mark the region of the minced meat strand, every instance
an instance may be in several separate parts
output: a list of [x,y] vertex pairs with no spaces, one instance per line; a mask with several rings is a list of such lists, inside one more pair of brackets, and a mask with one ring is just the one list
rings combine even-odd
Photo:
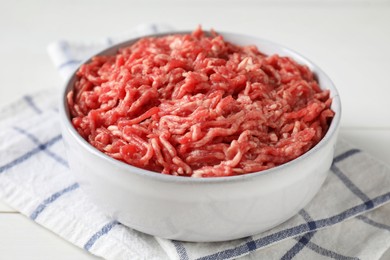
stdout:
[[254,46],[240,46],[224,41],[223,37],[214,32],[207,35],[199,27],[191,34],[181,34],[158,37],[144,37],[133,45],[120,49],[115,56],[96,56],[88,63],[81,66],[77,73],[78,79],[67,97],[73,125],[82,137],[95,147],[109,156],[137,167],[165,174],[198,177],[214,177],[238,175],[265,170],[287,162],[303,154],[317,144],[325,134],[334,113],[330,108],[331,100],[328,90],[321,90],[311,71],[290,58],[276,55],[266,56]]

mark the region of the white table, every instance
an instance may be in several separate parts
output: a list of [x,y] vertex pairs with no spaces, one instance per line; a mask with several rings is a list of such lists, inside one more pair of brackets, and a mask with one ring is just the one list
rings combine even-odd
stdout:
[[[183,1],[177,0],[119,1],[60,1],[30,0],[8,1],[1,0],[0,5],[0,104],[5,104],[28,92],[32,92],[40,89],[61,87],[61,82],[46,53],[46,46],[51,41],[63,38],[79,41],[87,41],[122,32],[140,23],[160,22],[173,26],[178,29],[192,29],[201,23],[205,29],[212,27],[219,30],[252,34],[281,43],[307,56],[325,70],[334,81],[340,92],[343,103],[342,137],[390,165],[390,91],[389,75],[390,61],[390,2],[383,0],[351,0],[333,1],[319,0],[267,1],[245,0],[196,0]],[[34,223],[0,201],[0,259],[91,259],[95,258]],[[390,259],[388,254],[382,259]]]

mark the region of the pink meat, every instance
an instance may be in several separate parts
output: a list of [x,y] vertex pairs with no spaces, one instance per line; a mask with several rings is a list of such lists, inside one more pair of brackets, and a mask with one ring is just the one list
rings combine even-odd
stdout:
[[266,56],[253,46],[239,46],[224,41],[223,37],[214,33],[207,35],[199,28],[191,34],[156,37],[147,37],[128,47],[119,50],[115,56],[96,56],[90,62],[81,66],[77,73],[78,79],[67,98],[74,126],[80,134],[96,148],[114,158],[138,167],[165,174],[198,177],[213,177],[239,175],[268,169],[297,158],[318,143],[325,134],[335,113],[330,109],[331,101],[328,90],[321,90],[309,69],[288,57]]

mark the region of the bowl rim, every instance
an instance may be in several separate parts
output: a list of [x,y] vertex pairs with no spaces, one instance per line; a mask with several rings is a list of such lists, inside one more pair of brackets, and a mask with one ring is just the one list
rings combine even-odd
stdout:
[[[309,158],[318,151],[328,144],[337,133],[340,126],[342,108],[339,93],[333,82],[325,72],[313,62],[294,50],[272,41],[255,36],[238,33],[220,31],[216,32],[224,37],[230,36],[256,40],[258,42],[252,44],[257,46],[259,42],[271,45],[287,53],[289,57],[292,55],[300,58],[299,62],[304,61],[305,65],[309,66],[314,75],[318,77],[319,73],[329,84],[323,89],[329,89],[332,99],[332,109],[335,114],[325,135],[316,145],[306,152],[293,160],[266,170],[239,175],[219,177],[202,177],[198,178],[170,175],[143,169],[126,163],[113,158],[98,150],[84,139],[73,126],[70,119],[67,101],[67,95],[77,77],[76,74],[81,65],[91,61],[92,58],[99,55],[106,55],[110,52],[114,52],[123,47],[133,44],[139,40],[146,37],[160,37],[170,35],[191,33],[193,31],[169,31],[171,32],[157,33],[131,38],[120,42],[97,52],[81,62],[80,64],[67,79],[61,92],[59,112],[62,125],[62,131],[67,130],[75,141],[88,152],[103,160],[107,161],[117,168],[123,169],[131,174],[136,174],[141,177],[145,177],[164,182],[174,182],[191,184],[206,183],[228,183],[242,181],[248,181],[254,178],[279,172],[284,169],[300,163],[300,162]],[[257,47],[262,51],[260,46]]]

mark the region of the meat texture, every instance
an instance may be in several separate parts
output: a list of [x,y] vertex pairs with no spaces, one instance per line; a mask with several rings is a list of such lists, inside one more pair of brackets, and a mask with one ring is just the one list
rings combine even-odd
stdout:
[[81,136],[96,148],[112,157],[137,167],[165,174],[198,177],[216,177],[238,175],[265,170],[287,162],[305,153],[322,139],[327,130],[334,113],[330,108],[331,100],[328,90],[322,90],[309,69],[290,58],[276,55],[265,56],[254,46],[238,46],[225,41],[222,36],[214,32],[207,35],[199,28],[191,34],[144,38],[132,45],[119,50],[115,56],[96,56],[90,62],[81,66],[77,73],[78,79],[67,98],[73,124]]

